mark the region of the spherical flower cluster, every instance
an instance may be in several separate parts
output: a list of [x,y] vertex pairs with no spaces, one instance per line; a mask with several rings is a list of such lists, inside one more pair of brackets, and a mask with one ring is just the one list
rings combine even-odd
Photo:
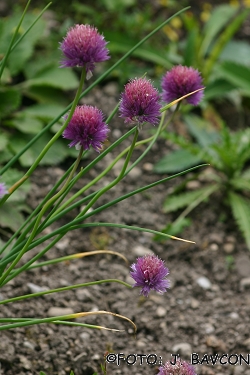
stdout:
[[[163,101],[167,103],[179,98],[196,90],[203,88],[202,82],[202,78],[197,70],[191,67],[179,65],[174,67],[162,77],[162,87],[163,91],[162,96]],[[204,95],[202,90],[187,97],[186,100],[189,104],[198,105]]]
[[0,183],[0,197],[1,199],[4,195],[8,194],[8,191],[6,187],[5,183]]
[[159,101],[160,97],[157,89],[153,87],[152,83],[148,79],[144,78],[140,78],[138,79],[134,79],[125,85],[125,89],[121,96],[120,107],[120,117],[125,118],[125,123],[136,123],[141,124],[145,122],[149,122],[153,125],[157,124],[159,119],[161,107]]
[[95,65],[95,63],[104,61],[109,59],[108,52],[109,52],[106,47],[107,43],[102,35],[99,34],[96,28],[89,25],[78,25],[78,24],[71,28],[70,28],[67,34],[62,43],[60,43],[60,47],[65,56],[65,58],[61,61],[62,67],[85,67],[87,74],[87,78],[91,78]]
[[185,361],[181,361],[180,359],[177,359],[175,364],[174,365],[169,361],[166,362],[165,365],[160,367],[157,375],[196,375],[196,373],[195,369],[192,365]]
[[69,148],[75,146],[79,150],[81,146],[85,150],[89,149],[91,145],[98,153],[102,147],[102,143],[106,140],[109,130],[107,125],[104,121],[104,117],[102,111],[95,107],[86,105],[81,106],[77,106],[71,119],[67,127],[63,133],[63,137],[73,141],[69,144]]
[[132,264],[131,269],[132,267],[132,272],[130,273],[132,277],[136,282],[133,287],[142,287],[141,294],[147,297],[151,289],[156,291],[162,293],[166,292],[166,288],[169,288],[169,280],[164,278],[169,274],[169,270],[165,266],[163,261],[154,255],[146,255],[137,259],[137,263]]

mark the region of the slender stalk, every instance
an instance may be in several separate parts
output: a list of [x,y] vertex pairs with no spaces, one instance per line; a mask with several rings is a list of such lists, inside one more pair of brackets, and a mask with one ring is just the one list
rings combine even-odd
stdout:
[[14,302],[22,300],[31,298],[38,297],[45,295],[61,292],[89,286],[101,284],[106,283],[118,283],[123,285],[129,288],[133,287],[129,284],[125,282],[118,279],[106,279],[104,280],[99,280],[85,283],[77,284],[59,288],[43,291],[36,293],[24,295],[0,301],[0,305]]

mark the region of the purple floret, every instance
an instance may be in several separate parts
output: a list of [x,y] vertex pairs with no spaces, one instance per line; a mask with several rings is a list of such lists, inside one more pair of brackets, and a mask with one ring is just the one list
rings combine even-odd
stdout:
[[177,359],[175,365],[171,364],[170,361],[167,361],[164,366],[161,366],[157,375],[197,375],[194,367],[189,363],[185,361],[181,361],[180,359]]
[[61,62],[61,67],[85,67],[87,74],[88,78],[90,78],[95,67],[95,63],[104,61],[110,58],[108,55],[109,51],[106,47],[107,43],[102,35],[98,33],[97,29],[89,25],[78,25],[78,24],[71,28],[70,28],[60,47],[65,56],[65,57]]
[[63,133],[63,137],[73,141],[69,143],[69,147],[77,146],[76,147],[78,150],[81,146],[85,150],[89,149],[91,145],[98,153],[102,148],[102,143],[106,140],[109,130],[107,125],[104,121],[104,117],[102,111],[95,107],[86,105],[77,106],[71,119],[67,127]]
[[[198,71],[191,67],[179,65],[174,67],[162,77],[162,87],[163,91],[162,94],[162,98],[164,102],[169,103],[179,98],[196,90],[203,88],[202,81],[202,77]],[[198,105],[204,95],[202,90],[186,98],[187,102],[195,106]]]
[[144,78],[140,78],[138,79],[134,79],[125,85],[125,89],[121,96],[120,107],[120,117],[125,118],[125,123],[137,123],[141,124],[145,122],[152,123],[150,124],[155,125],[159,122],[160,110],[161,106],[159,102],[160,98],[159,94],[157,90],[148,79]]
[[137,259],[137,263],[132,264],[131,269],[132,267],[132,272],[130,273],[132,277],[136,282],[133,287],[142,287],[141,294],[147,297],[151,289],[156,291],[162,294],[162,293],[166,292],[166,288],[169,288],[169,280],[164,278],[170,273],[167,267],[166,268],[164,262],[155,255],[145,255],[145,256]]
[[0,183],[0,197],[1,199],[4,195],[8,194],[8,191],[6,187],[5,183]]

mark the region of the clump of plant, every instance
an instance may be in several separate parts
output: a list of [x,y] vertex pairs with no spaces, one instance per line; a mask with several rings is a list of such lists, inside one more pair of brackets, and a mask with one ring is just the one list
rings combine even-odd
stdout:
[[[60,44],[62,55],[57,67],[61,71],[73,66],[80,71],[80,78],[73,102],[69,105],[32,139],[13,157],[1,168],[0,197],[0,209],[2,213],[13,195],[24,187],[35,170],[52,149],[55,151],[58,142],[64,142],[76,150],[76,159],[51,190],[27,217],[10,238],[6,236],[0,250],[0,288],[27,270],[97,254],[113,254],[127,261],[125,257],[120,254],[108,249],[79,253],[42,262],[43,256],[70,231],[98,226],[123,228],[159,234],[157,231],[134,226],[107,222],[85,221],[98,213],[129,197],[172,179],[197,167],[176,174],[130,192],[115,199],[111,197],[106,204],[100,204],[99,199],[122,180],[142,159],[148,153],[162,131],[174,117],[178,108],[165,121],[165,112],[172,106],[185,98],[199,96],[204,86],[198,85],[167,105],[162,106],[159,93],[152,82],[145,76],[131,79],[125,86],[119,102],[110,114],[105,114],[97,107],[79,103],[80,99],[96,85],[111,73],[113,69],[130,56],[132,52],[170,20],[169,18],[143,39],[84,91],[84,86],[94,73],[95,65],[104,62],[110,58],[107,42],[94,26],[78,24],[68,30],[67,34]],[[166,277],[169,272],[164,262],[155,255],[145,256],[138,259],[131,267],[131,275],[135,281],[134,286],[141,287],[141,294],[147,297],[151,289],[163,294],[170,285]],[[112,315],[128,321],[136,332],[136,326],[129,318],[103,310],[95,312],[83,311],[68,315],[42,318],[0,318],[0,331],[37,324],[48,323],[75,325],[87,328],[117,330],[112,328],[91,325],[78,322],[71,322],[72,319],[95,315]],[[125,140],[131,138],[130,146],[124,149],[103,171],[87,184],[82,186],[77,192],[69,196],[69,193],[76,183],[101,161],[106,155]],[[116,278],[89,282],[23,295],[1,300],[0,305],[82,287],[88,287],[95,284],[118,283],[128,288],[133,286]],[[37,156],[25,173],[16,177],[15,183],[10,184],[6,176],[11,167],[35,145],[37,149]],[[1,73],[8,67],[7,63],[30,29],[29,27],[19,39],[18,34],[27,11],[26,7],[1,63]],[[106,144],[113,118],[118,113],[130,127],[118,140],[108,146]],[[96,184],[107,174],[122,157],[126,157],[118,176],[109,183],[97,189]],[[148,138],[139,140],[140,130],[146,123],[157,127],[156,133]],[[86,167],[81,167],[82,158],[91,147],[98,155]],[[146,150],[129,166],[134,149],[142,144],[147,144]],[[79,213],[64,224],[59,220],[76,208],[80,208]],[[62,124],[52,137],[50,133],[50,129],[62,118]],[[39,140],[45,133],[49,139],[42,147]],[[21,265],[20,262],[28,251],[32,257]],[[170,235],[165,233],[165,237],[190,242]],[[37,249],[38,245],[42,245],[37,254],[32,254],[32,249]],[[57,223],[57,227],[50,228],[53,223]],[[92,193],[88,192],[91,187]]]
[[[217,129],[209,120],[205,120],[194,114],[184,114],[183,117],[185,124],[191,137],[185,137],[175,133],[165,131],[162,135],[164,138],[169,140],[174,144],[180,147],[161,159],[155,166],[155,171],[159,173],[168,173],[180,170],[204,162],[210,164],[210,168],[201,174],[203,186],[190,191],[186,190],[192,180],[197,180],[197,174],[190,176],[178,186],[173,191],[166,199],[163,205],[163,210],[167,213],[176,211],[185,208],[175,221],[164,228],[163,232],[171,230],[175,233],[180,232],[184,226],[189,224],[187,216],[193,209],[203,202],[212,199],[216,200],[216,193],[220,192],[220,196],[224,197],[224,203],[230,206],[235,220],[245,239],[248,248],[250,248],[250,236],[249,232],[250,220],[250,171],[249,167],[250,155],[250,129],[246,129],[232,132],[228,128],[225,123],[221,121],[217,123],[221,126]],[[192,68],[177,67],[173,69],[164,76],[162,81],[163,95],[166,101],[172,100],[176,97],[180,96],[180,92],[185,92],[184,87],[197,83],[197,75],[193,72],[191,75]],[[177,68],[178,70],[178,81],[171,80]],[[189,103],[193,105],[197,105],[199,101],[192,100],[190,96]]]

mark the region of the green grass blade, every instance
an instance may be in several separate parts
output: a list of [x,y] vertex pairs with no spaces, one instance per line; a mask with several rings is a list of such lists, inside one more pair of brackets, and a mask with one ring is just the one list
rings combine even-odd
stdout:
[[249,231],[250,225],[250,203],[249,199],[247,199],[235,193],[230,193],[229,196],[229,201],[232,209],[233,215],[237,223],[239,228],[242,233],[247,245],[250,251],[250,229]]

